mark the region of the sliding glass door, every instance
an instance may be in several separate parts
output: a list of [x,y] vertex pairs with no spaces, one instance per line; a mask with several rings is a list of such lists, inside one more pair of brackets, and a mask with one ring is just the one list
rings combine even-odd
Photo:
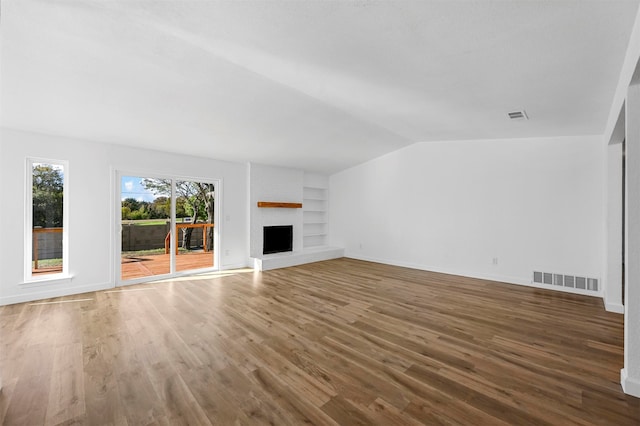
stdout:
[[218,240],[215,225],[216,211],[215,198],[217,181],[176,179],[167,177],[152,177],[119,172],[117,178],[120,192],[118,245],[120,262],[119,275],[119,282],[126,284],[146,281],[156,278],[163,278],[200,270],[210,270],[216,267],[215,257],[217,252]]
[[160,180],[152,178],[139,176],[121,176],[121,280],[126,281],[140,278],[171,274],[171,258],[169,250],[169,237],[171,233],[171,213],[172,209],[171,184],[162,191],[156,190],[155,182]]
[[176,271],[187,271],[204,268],[212,268],[214,264],[214,247],[215,185],[211,183],[182,180],[175,181],[176,189],[176,217],[181,216],[176,224],[175,243],[176,249]]

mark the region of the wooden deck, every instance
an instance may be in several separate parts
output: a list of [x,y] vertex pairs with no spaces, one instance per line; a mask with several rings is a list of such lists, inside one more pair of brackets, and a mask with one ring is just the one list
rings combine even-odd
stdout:
[[[170,254],[159,254],[155,255],[141,256],[122,258],[121,265],[121,279],[126,280],[170,273]],[[196,269],[209,268],[214,266],[214,254],[212,251],[206,252],[199,251],[197,252],[181,253],[176,258],[176,271],[186,271]],[[46,267],[32,270],[32,274],[36,275],[58,273],[62,272],[62,266],[56,267]]]
[[0,307],[0,365],[4,388],[0,396],[0,425],[112,424],[229,425],[233,424],[402,425],[639,425],[640,400],[623,394],[618,380],[623,362],[623,316],[604,311],[602,299],[345,259],[339,259],[266,272],[223,272],[54,299]]
[[[170,272],[170,254],[157,254],[159,255],[139,256],[127,258],[122,258],[121,267],[121,274],[122,280],[126,280],[157,275],[166,274]],[[182,253],[176,257],[176,271],[185,271],[195,269],[209,268],[214,266],[214,255],[213,251],[205,252],[200,251],[196,252]]]

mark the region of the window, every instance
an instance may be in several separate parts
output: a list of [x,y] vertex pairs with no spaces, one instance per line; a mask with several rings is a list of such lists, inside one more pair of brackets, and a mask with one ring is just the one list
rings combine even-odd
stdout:
[[27,204],[26,209],[25,280],[30,281],[56,278],[68,274],[68,204],[67,189],[68,167],[66,162],[57,160],[27,159]]

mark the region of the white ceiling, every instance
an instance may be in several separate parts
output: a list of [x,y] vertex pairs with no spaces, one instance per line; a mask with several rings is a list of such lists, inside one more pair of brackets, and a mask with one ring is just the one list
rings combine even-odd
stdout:
[[[447,140],[599,134],[603,133],[637,10],[639,1],[347,1],[25,0],[1,0],[1,126],[236,161],[250,161],[332,173],[416,142]],[[526,108],[530,121],[509,121],[506,112]]]

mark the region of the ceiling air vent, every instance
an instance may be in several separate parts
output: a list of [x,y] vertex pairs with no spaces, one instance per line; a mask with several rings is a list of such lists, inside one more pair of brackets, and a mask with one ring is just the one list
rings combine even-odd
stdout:
[[526,120],[529,118],[524,110],[520,110],[522,111],[517,111],[509,112],[508,115],[510,119],[515,120]]

